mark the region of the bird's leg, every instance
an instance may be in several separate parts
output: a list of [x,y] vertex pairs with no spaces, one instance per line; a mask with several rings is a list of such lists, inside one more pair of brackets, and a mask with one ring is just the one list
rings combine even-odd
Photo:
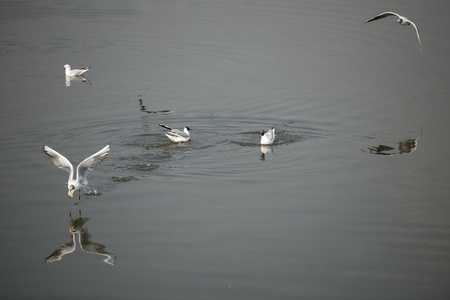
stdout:
[[80,190],[79,191],[79,201],[81,199]]

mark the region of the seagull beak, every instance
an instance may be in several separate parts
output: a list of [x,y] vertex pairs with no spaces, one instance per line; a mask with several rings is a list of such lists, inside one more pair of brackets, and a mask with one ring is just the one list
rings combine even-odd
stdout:
[[73,196],[73,192],[75,191],[71,190],[68,190],[68,195],[71,199]]

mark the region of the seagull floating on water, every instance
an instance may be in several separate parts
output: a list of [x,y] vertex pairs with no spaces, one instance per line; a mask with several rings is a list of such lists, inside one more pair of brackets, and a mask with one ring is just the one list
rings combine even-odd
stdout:
[[68,76],[77,76],[81,75],[86,72],[92,67],[90,66],[88,66],[84,68],[80,69],[71,69],[70,65],[69,64],[65,64],[63,67],[67,70],[65,70],[65,75]]
[[166,125],[162,124],[157,124],[160,126],[169,130],[165,135],[172,141],[175,142],[186,142],[190,140],[190,135],[189,131],[191,130],[190,128],[186,126],[183,131],[177,129],[173,129],[170,127]]
[[[88,171],[92,171],[96,167],[109,155],[110,147],[108,145],[96,153],[84,159],[77,167],[75,174],[73,166],[68,159],[56,151],[45,145],[44,145],[43,149],[44,153],[48,155],[56,166],[65,170],[69,172],[68,189],[68,196],[73,198],[73,193],[77,190],[80,192],[80,188],[88,184],[87,177]],[[81,195],[79,193],[79,200]]]
[[266,132],[263,130],[260,131],[261,139],[260,144],[263,145],[268,145],[273,144],[275,137],[275,127],[278,125],[276,125]]
[[419,31],[417,27],[412,21],[405,17],[393,12],[384,12],[364,22],[366,23],[380,19],[390,16],[394,16],[398,17],[397,23],[398,23],[401,25],[412,25],[415,29],[417,36],[420,48],[420,53],[422,53],[420,36],[419,35]]

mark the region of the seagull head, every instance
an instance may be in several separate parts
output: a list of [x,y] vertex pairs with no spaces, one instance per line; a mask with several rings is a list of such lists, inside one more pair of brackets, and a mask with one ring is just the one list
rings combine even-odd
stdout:
[[74,185],[70,185],[68,191],[68,195],[71,199],[73,196],[73,192],[74,194],[75,189]]
[[264,130],[262,130],[259,132],[262,137],[265,133]]
[[400,18],[397,20],[397,24],[398,23],[402,25],[403,24],[403,20],[404,19]]
[[191,127],[190,129],[187,125],[184,129],[184,132],[188,134],[191,129]]
[[63,67],[67,69],[70,69],[70,65],[66,64],[63,66]]

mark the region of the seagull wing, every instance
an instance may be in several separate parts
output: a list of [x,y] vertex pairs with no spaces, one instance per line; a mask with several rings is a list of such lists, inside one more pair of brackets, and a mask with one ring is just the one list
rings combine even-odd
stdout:
[[166,133],[170,135],[171,135],[175,137],[176,137],[180,136],[185,138],[189,137],[189,135],[183,131],[177,129],[173,129],[170,131]]
[[275,129],[273,126],[272,129],[267,131],[265,135],[266,135],[267,139],[271,142],[273,142],[274,139]]
[[420,47],[421,46],[421,42],[419,34],[419,31],[417,27],[413,22],[409,21],[410,24],[415,28],[419,43]]
[[157,124],[160,126],[169,130],[172,130],[172,128],[166,125],[162,124]]
[[43,149],[44,153],[48,155],[56,166],[69,172],[70,174],[70,178],[73,178],[73,167],[69,160],[65,157],[56,151],[49,147],[45,145],[44,145]]
[[88,173],[88,171],[91,171],[101,163],[109,154],[110,148],[108,144],[107,146],[102,149],[96,153],[90,156],[84,160],[78,165],[77,170],[77,179],[81,184],[86,185],[87,181],[86,177]]
[[396,13],[392,12],[384,12],[364,22],[366,23],[376,20],[380,19],[385,18],[391,15],[398,16],[396,17],[402,18],[402,16],[401,16]]
[[75,237],[73,232],[72,235],[72,241],[66,243],[57,248],[52,254],[48,256],[45,260],[46,263],[49,263],[61,260],[64,255],[72,253],[76,248]]
[[91,66],[87,66],[87,67],[82,68],[78,70],[77,69],[77,74],[75,75],[80,76],[86,72],[91,68]]

